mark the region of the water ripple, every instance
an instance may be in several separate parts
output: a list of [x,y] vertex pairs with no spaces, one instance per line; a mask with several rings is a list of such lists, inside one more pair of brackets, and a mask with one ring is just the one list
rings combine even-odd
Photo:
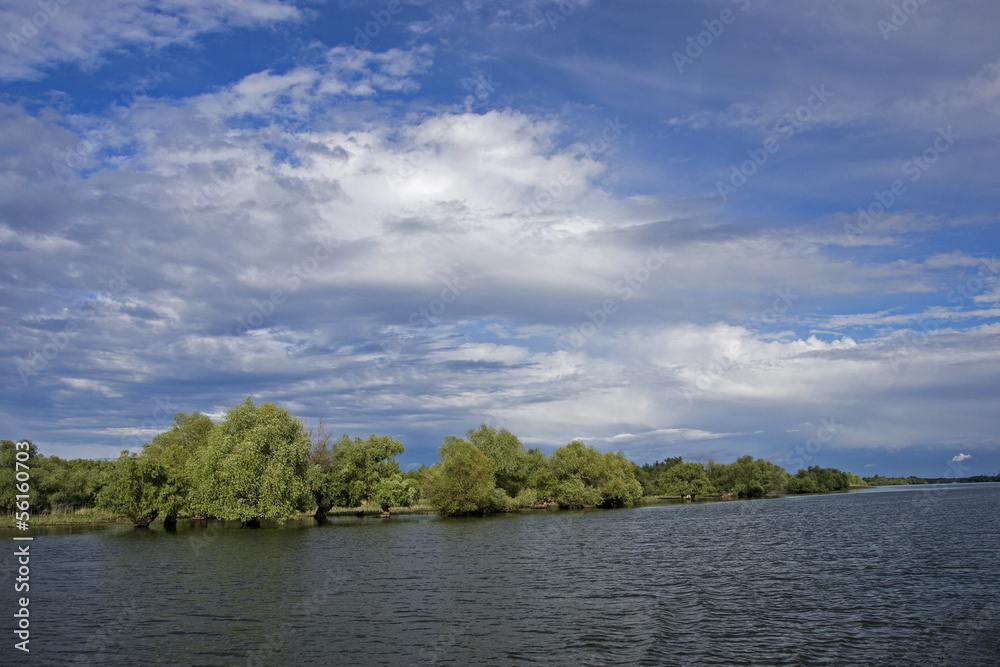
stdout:
[[942,490],[863,493],[744,502],[651,506],[636,509],[529,514],[447,521],[434,517],[397,517],[390,521],[337,519],[319,527],[305,521],[276,530],[183,526],[174,534],[111,527],[87,532],[54,530],[37,538],[32,547],[32,655],[45,664],[252,664],[769,665],[998,665],[1000,565],[1000,484]]

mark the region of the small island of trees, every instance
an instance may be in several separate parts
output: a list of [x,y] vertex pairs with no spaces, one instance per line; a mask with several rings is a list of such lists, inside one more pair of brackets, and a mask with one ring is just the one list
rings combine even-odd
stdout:
[[[377,512],[387,517],[392,510],[420,505],[447,516],[517,511],[532,508],[611,508],[637,504],[649,497],[702,498],[756,498],[783,493],[826,493],[877,484],[913,483],[920,478],[861,478],[855,474],[813,465],[792,475],[774,463],[744,455],[731,464],[687,462],[678,457],[640,466],[628,460],[622,452],[600,452],[577,439],[547,455],[537,448],[527,449],[513,433],[484,424],[460,437],[445,436],[436,464],[402,472],[396,458],[405,451],[402,443],[387,435],[333,439],[321,423],[311,432],[285,409],[267,401],[257,406],[250,397],[228,411],[219,424],[199,412],[175,414],[171,428],[153,437],[138,454],[123,451],[116,461],[66,460],[42,454],[29,442],[28,463],[32,471],[30,502],[34,512],[64,512],[93,507],[128,519],[137,527],[147,527],[159,517],[169,529],[179,518],[237,520],[248,528],[309,513],[322,522],[334,508],[350,508],[359,513]],[[13,479],[15,442],[0,440],[0,509],[12,512],[15,505]]]

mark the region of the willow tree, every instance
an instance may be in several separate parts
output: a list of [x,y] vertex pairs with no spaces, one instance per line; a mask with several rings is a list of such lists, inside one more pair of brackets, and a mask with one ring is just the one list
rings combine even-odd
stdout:
[[417,489],[412,480],[404,478],[395,457],[404,452],[404,445],[390,436],[370,434],[367,439],[353,438],[345,434],[333,444],[332,450],[327,450],[328,437],[312,449],[311,459],[316,466],[311,473],[311,486],[317,507],[316,518],[321,520],[332,506],[357,507],[370,503],[378,505],[382,512],[388,512],[391,507],[406,507],[416,500]]
[[636,466],[629,461],[622,452],[602,454],[593,447],[576,440],[554,451],[549,460],[553,477],[552,497],[563,508],[593,506],[616,507],[641,501],[643,493],[642,486],[636,477]]
[[439,451],[440,461],[435,465],[425,470],[423,478],[424,492],[430,503],[445,515],[466,514],[481,512],[486,509],[491,492],[495,489],[495,465],[492,459],[468,441],[448,435]]
[[282,521],[305,509],[311,499],[308,477],[310,468],[310,440],[301,422],[290,415],[288,411],[268,401],[257,407],[249,396],[245,402],[229,410],[224,421],[213,427],[206,447],[191,459],[191,475],[194,486],[191,497],[192,508],[217,518],[239,520],[245,527],[257,527],[262,520]]
[[159,514],[158,501],[160,489],[165,479],[165,474],[162,468],[153,462],[124,450],[108,473],[104,485],[97,496],[97,506],[108,511],[129,518],[137,528],[147,528]]
[[193,484],[190,472],[189,463],[193,456],[206,447],[213,428],[211,419],[197,411],[190,414],[179,412],[175,414],[173,424],[169,430],[159,434],[144,446],[141,457],[159,466],[165,472],[165,478],[158,489],[157,508],[164,516],[164,525],[169,528],[176,525],[176,518],[179,513],[188,510],[189,498]]
[[378,436],[371,433],[367,439],[353,438],[345,435],[335,443],[333,450],[335,472],[338,476],[343,490],[344,507],[358,507],[366,503],[376,501],[376,496],[384,485],[385,481],[401,475],[398,462],[394,458],[405,451],[403,445],[398,441],[387,435]]
[[493,427],[483,423],[478,429],[468,431],[466,435],[469,442],[493,460],[495,466],[496,486],[504,491],[511,497],[517,496],[524,486],[528,465],[527,452],[520,440],[505,428],[498,431]]
[[663,481],[665,485],[665,493],[682,497],[690,496],[692,500],[697,497],[707,495],[712,492],[712,487],[703,464],[696,462],[681,462],[671,467],[663,476]]
[[318,521],[323,521],[342,495],[341,486],[336,478],[332,473],[334,466],[333,454],[329,446],[331,434],[324,429],[324,424],[321,419],[315,431],[310,431],[310,438],[312,442],[310,454],[309,485],[316,508],[313,516]]
[[760,458],[754,460],[751,455],[744,455],[731,464],[722,464],[710,461],[707,470],[708,477],[713,486],[722,493],[745,498],[759,497],[786,489],[789,475],[782,467]]

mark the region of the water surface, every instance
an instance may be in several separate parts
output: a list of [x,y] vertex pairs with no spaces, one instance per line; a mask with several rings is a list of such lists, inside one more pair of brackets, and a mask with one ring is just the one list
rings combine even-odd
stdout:
[[[991,665],[1000,663],[1000,483],[881,489],[858,493],[688,505],[660,505],[621,510],[533,513],[453,520],[429,516],[334,520],[320,527],[310,521],[257,530],[182,524],[175,533],[121,527],[35,531],[31,567],[32,662],[39,664],[289,664],[842,665]],[[15,610],[10,586],[4,585],[3,609]],[[13,582],[13,558],[6,557],[6,580]],[[4,645],[0,663],[19,653]]]

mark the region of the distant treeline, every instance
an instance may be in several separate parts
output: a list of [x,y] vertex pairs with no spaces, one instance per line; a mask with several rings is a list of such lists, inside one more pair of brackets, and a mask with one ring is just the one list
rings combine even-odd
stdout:
[[904,477],[886,477],[878,475],[863,478],[865,482],[872,486],[899,485],[924,484],[967,483],[1000,482],[1000,472],[996,476],[980,475],[963,478],[922,478],[914,476]]
[[[513,511],[532,507],[607,508],[639,503],[647,496],[752,498],[783,493],[821,493],[867,485],[856,474],[814,466],[790,476],[781,466],[746,455],[729,464],[686,462],[679,457],[638,467],[621,453],[603,453],[576,440],[547,455],[538,449],[527,449],[513,433],[483,424],[463,437],[446,436],[435,464],[402,473],[396,458],[405,448],[389,435],[333,439],[321,424],[312,432],[286,410],[268,402],[256,406],[250,398],[229,410],[222,422],[214,423],[202,413],[177,413],[170,429],[152,438],[137,455],[124,450],[116,461],[68,460],[41,455],[34,444],[29,444],[27,465],[31,468],[30,501],[33,512],[60,512],[95,507],[129,518],[138,526],[147,526],[159,516],[169,527],[181,516],[238,520],[251,527],[265,520],[281,521],[307,511],[322,520],[334,507],[384,512],[422,502],[448,516]],[[0,510],[13,511],[15,442],[0,441]]]

